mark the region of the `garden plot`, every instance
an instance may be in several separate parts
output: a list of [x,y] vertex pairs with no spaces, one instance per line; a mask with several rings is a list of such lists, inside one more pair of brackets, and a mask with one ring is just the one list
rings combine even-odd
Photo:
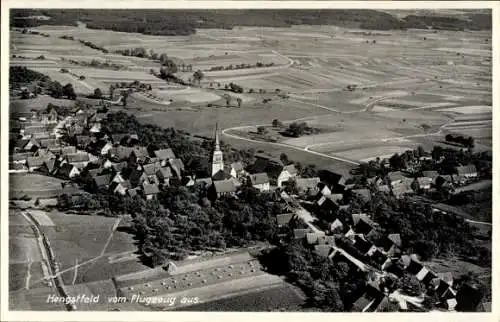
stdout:
[[492,111],[492,106],[478,105],[474,106],[462,106],[443,109],[442,109],[438,111],[447,112],[453,112],[463,114],[476,114],[491,113]]
[[12,264],[18,263],[37,262],[42,260],[39,247],[38,242],[36,238],[24,238],[9,236],[9,263]]

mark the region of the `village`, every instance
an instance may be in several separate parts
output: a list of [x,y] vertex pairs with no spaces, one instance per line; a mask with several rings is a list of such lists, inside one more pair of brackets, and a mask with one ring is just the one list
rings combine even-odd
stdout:
[[[372,218],[372,214],[351,211],[346,195],[368,202],[374,191],[390,194],[399,199],[409,195],[421,195],[445,188],[450,191],[479,181],[480,173],[473,164],[458,165],[452,175],[439,174],[431,165],[443,162],[444,156],[434,158],[430,152],[420,151],[420,156],[411,158],[400,171],[391,171],[391,161],[377,159],[377,163],[388,170],[386,176],[370,176],[366,182],[357,182],[330,171],[321,171],[319,176],[300,177],[295,166],[262,154],[255,154],[255,163],[251,165],[240,162],[226,163],[220,144],[220,132],[215,123],[212,155],[207,155],[211,164],[211,177],[199,177],[185,171],[184,163],[171,148],[154,149],[142,145],[137,133],[102,133],[101,123],[107,116],[102,107],[87,104],[62,111],[56,106],[50,105],[45,109],[11,119],[12,152],[9,164],[11,174],[28,176],[38,174],[64,180],[60,188],[50,192],[50,196],[36,198],[34,208],[57,207],[59,195],[77,199],[82,193],[97,193],[103,191],[148,201],[155,200],[160,192],[168,187],[192,186],[203,185],[208,191],[207,198],[213,201],[224,196],[237,196],[242,187],[251,187],[263,194],[276,192],[289,206],[289,212],[277,215],[276,222],[282,231],[291,226],[294,240],[301,240],[318,255],[336,262],[344,262],[367,275],[365,293],[352,304],[352,310],[361,312],[394,311],[427,311],[422,303],[429,289],[436,300],[432,305],[436,310],[453,311],[458,306],[475,310],[484,304],[478,290],[468,284],[457,289],[454,284],[454,276],[449,272],[435,272],[423,264],[417,255],[403,253],[400,233],[381,235],[376,233],[378,225]],[[390,291],[387,285],[389,280],[398,280],[409,274],[415,277],[424,292],[407,295],[399,289]],[[318,225],[318,214],[331,214],[326,225]],[[142,286],[141,295],[154,295],[158,290]],[[439,214],[447,212],[435,206],[432,211]],[[198,286],[188,282],[183,288],[190,289]],[[129,291],[134,289],[131,285],[127,285]],[[207,283],[200,279],[200,285]]]

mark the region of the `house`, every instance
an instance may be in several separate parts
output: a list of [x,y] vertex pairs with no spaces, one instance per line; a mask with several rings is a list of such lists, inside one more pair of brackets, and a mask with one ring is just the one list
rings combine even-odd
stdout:
[[28,167],[28,171],[31,172],[32,172],[40,168],[47,159],[44,157],[27,157],[26,160],[26,166]]
[[409,181],[405,181],[395,184],[392,188],[392,192],[395,197],[399,199],[403,197],[404,195],[413,193],[414,192],[412,188],[411,189],[411,184]]
[[436,179],[439,175],[438,171],[430,170],[426,171],[422,171],[422,176],[425,177],[431,178],[433,181],[434,183]]
[[93,139],[90,136],[86,135],[76,135],[75,138],[76,143],[76,147],[79,149],[86,149],[88,145],[92,142]]
[[136,197],[139,193],[140,192],[140,188],[138,187],[130,189],[127,190],[127,195],[132,198]]
[[129,181],[123,180],[125,181],[117,182],[113,182],[110,187],[111,191],[115,194],[118,194],[123,196],[127,194],[128,189],[132,188],[131,184]]
[[433,178],[429,177],[419,177],[417,178],[416,178],[419,189],[426,190],[430,189],[433,182],[434,181]]
[[292,219],[295,215],[294,213],[288,213],[284,214],[280,214],[276,215],[276,218],[278,227],[282,227],[288,224]]
[[278,187],[282,187],[282,183],[294,178],[297,176],[297,169],[296,169],[294,164],[292,164],[284,166],[282,170],[278,176],[277,181],[277,185]]
[[59,141],[58,139],[53,138],[49,138],[47,139],[41,139],[39,140],[40,144],[40,147],[45,148],[55,148],[60,146]]
[[158,169],[157,168],[156,175],[159,180],[159,182],[167,186],[171,183],[169,183],[171,176],[172,178],[172,172],[170,167],[162,167]]
[[36,132],[31,135],[31,137],[38,140],[38,141],[43,140],[50,139],[51,137],[50,133],[46,131],[41,131],[43,132]]
[[77,184],[72,182],[62,182],[61,185],[62,185],[62,189],[61,193],[63,194],[70,195],[76,195],[81,193],[81,192]]
[[120,183],[126,181],[122,176],[121,173],[116,173],[112,178],[111,182],[118,183]]
[[368,178],[367,181],[369,184],[377,186],[380,186],[384,184],[384,180],[379,176],[373,176],[375,177]]
[[330,187],[332,191],[341,192],[345,189],[346,179],[344,175],[327,170],[322,170],[318,172],[320,180],[325,183]]
[[354,247],[361,253],[365,255],[372,249],[373,246],[374,245],[359,235],[355,235],[354,238]]
[[394,172],[389,172],[387,175],[389,181],[392,186],[403,183],[403,181],[410,179],[404,176],[403,176],[402,172],[398,171],[392,171]]
[[356,233],[361,234],[367,235],[368,234],[373,230],[375,225],[371,219],[365,214],[361,213],[359,214],[353,213],[351,217],[353,224],[353,229]]
[[270,189],[270,183],[268,175],[264,172],[265,173],[259,173],[253,174],[249,176],[252,186],[262,192],[268,192]]
[[321,196],[326,196],[331,194],[332,192],[330,188],[325,183],[321,182],[318,185],[319,192],[318,193],[318,197],[316,198],[321,198]]
[[58,121],[59,116],[57,111],[56,109],[52,107],[49,107],[45,110],[40,112],[38,115],[40,122],[45,123],[43,124],[57,123]]
[[110,142],[106,142],[100,149],[100,153],[103,157],[104,156],[108,155],[109,151],[113,148],[113,146]]
[[136,168],[137,169],[133,169],[129,175],[128,179],[134,187],[141,185],[146,181],[148,181],[148,177],[145,172],[141,170]]
[[29,139],[25,139],[17,140],[14,145],[14,151],[19,152],[35,152],[40,146],[40,144],[36,139],[32,138],[27,138]]
[[117,146],[119,147],[114,147],[108,150],[108,157],[112,160],[120,162],[125,160],[128,161],[133,150],[133,148],[129,147],[121,146]]
[[332,233],[342,233],[344,230],[344,225],[337,217],[331,224],[330,222],[329,228]]
[[29,137],[36,133],[45,132],[46,132],[46,126],[44,125],[30,125],[32,126],[27,126],[23,129],[21,131],[21,135],[24,137]]
[[352,195],[359,197],[362,201],[366,203],[371,201],[371,193],[369,189],[353,189],[352,191],[351,189]]
[[319,231],[317,232],[310,232],[306,234],[306,240],[309,245],[311,245],[318,244],[319,238],[325,236],[325,234],[323,231]]
[[72,179],[76,177],[80,174],[80,171],[73,165],[68,163],[64,163],[59,167],[55,173],[58,177],[66,179]]
[[239,178],[245,175],[246,175],[243,165],[241,162],[230,163],[230,175],[235,178]]
[[146,158],[150,157],[149,156],[149,153],[146,147],[142,146],[135,146],[137,147],[133,147],[131,152],[130,155],[130,162],[135,163],[141,163],[145,162]]
[[114,173],[118,173],[122,172],[122,170],[128,167],[128,163],[124,161],[125,162],[116,163],[112,163],[110,166]]
[[315,245],[314,250],[317,255],[321,257],[325,257],[325,258],[329,256],[333,249],[331,246],[332,245],[322,244],[318,244],[320,245]]
[[293,234],[295,239],[301,239],[306,238],[307,234],[308,233],[312,231],[308,228],[298,228],[293,230]]
[[28,172],[28,167],[23,163],[11,163],[13,162],[9,163],[9,173],[19,173]]
[[226,179],[228,180],[215,181],[214,180],[212,185],[209,189],[209,195],[212,200],[213,200],[219,197],[229,195],[235,195],[237,188],[234,181],[230,179]]
[[134,133],[133,133],[129,135],[126,142],[128,146],[133,146],[139,143],[139,139],[138,134]]
[[470,165],[460,166],[455,168],[458,175],[459,176],[465,177],[466,179],[477,178],[478,176],[478,174],[476,166],[472,164],[468,164]]
[[339,202],[343,199],[343,195],[341,194],[331,194],[327,195],[322,195],[318,201],[317,202],[318,207],[322,208],[322,209],[335,211],[338,210],[339,206]]
[[56,157],[56,155],[51,151],[47,148],[40,148],[42,149],[38,149],[34,154],[34,156],[45,157],[49,159],[57,158]]
[[380,238],[376,243],[379,248],[385,253],[390,255],[391,256],[395,254],[401,247],[401,239],[400,234],[388,234],[390,235],[385,235]]
[[105,175],[100,175],[95,177],[93,180],[93,185],[94,189],[101,189],[105,188],[107,189],[111,183],[112,176],[110,175],[112,174],[103,174]]
[[178,159],[171,159],[169,160],[169,164],[172,170],[174,175],[179,179],[181,179],[182,175],[182,173],[185,169],[182,160],[177,158]]
[[384,293],[382,293],[379,289],[372,286],[368,284],[365,293],[354,302],[352,308],[352,312],[373,312],[378,311],[380,306],[384,304],[388,300]]
[[66,155],[64,159],[67,163],[71,164],[80,169],[82,169],[86,167],[90,161],[89,153],[85,152],[78,152],[76,153]]
[[60,155],[64,156],[68,156],[66,155],[71,154],[76,153],[76,147],[72,146],[68,146],[60,149]]
[[101,123],[97,122],[93,124],[89,131],[91,133],[99,133],[101,130]]
[[27,158],[27,157],[31,157],[35,155],[34,154],[30,152],[27,152],[23,153],[15,153],[10,155],[9,158],[9,162],[15,163],[19,163],[26,164]]
[[295,177],[295,183],[299,194],[303,194],[312,195],[317,194],[319,191],[318,185],[320,181],[319,177],[307,178],[301,178]]
[[118,146],[126,143],[126,139],[128,136],[128,134],[124,133],[115,133],[111,135],[111,140],[115,146]]
[[39,167],[39,171],[47,175],[53,174],[57,168],[57,167],[59,163],[56,159],[49,159],[45,161],[44,161],[42,165]]
[[224,168],[218,171],[214,174],[213,173],[212,179],[215,181],[226,180],[231,178],[235,178],[231,175],[231,170],[230,166],[224,166]]
[[154,151],[154,156],[164,163],[162,163],[162,167],[166,165],[168,160],[172,159],[176,159],[176,158],[175,154],[171,148],[165,148],[167,149],[162,149]]

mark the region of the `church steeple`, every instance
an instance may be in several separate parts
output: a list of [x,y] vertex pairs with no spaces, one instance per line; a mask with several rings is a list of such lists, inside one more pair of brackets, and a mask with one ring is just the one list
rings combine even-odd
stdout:
[[223,154],[221,150],[220,147],[218,128],[218,125],[216,122],[215,139],[215,145],[212,158],[212,177],[220,171],[224,171]]

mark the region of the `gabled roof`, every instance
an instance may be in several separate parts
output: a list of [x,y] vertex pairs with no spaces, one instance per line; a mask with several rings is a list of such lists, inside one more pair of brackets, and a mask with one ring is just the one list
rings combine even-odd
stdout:
[[230,173],[230,168],[226,167],[223,168],[225,169],[222,169],[215,173],[212,177],[213,180],[216,181],[224,180],[228,179],[232,177]]
[[230,165],[232,169],[233,169],[237,172],[243,171],[244,169],[243,164],[240,162],[235,162]]
[[403,180],[405,178],[401,172],[399,171],[392,171],[394,172],[389,172],[387,176],[391,182],[396,181]]
[[291,165],[287,165],[283,167],[283,171],[287,171],[290,175],[295,175],[297,174],[297,170],[294,164],[289,164]]
[[156,163],[152,163],[144,165],[143,164],[143,169],[146,174],[149,175],[154,175],[158,169],[159,170],[161,167],[160,161]]
[[76,153],[76,147],[74,146],[67,146],[62,148],[61,149],[61,155],[65,156],[66,155],[74,153]]
[[109,185],[112,179],[111,174],[106,174],[104,175],[97,176],[94,178],[94,182],[96,186],[101,187]]
[[172,173],[170,167],[162,167],[157,170],[158,176],[161,176],[163,178],[170,178],[172,177]]
[[177,175],[180,179],[182,172],[183,170],[184,172],[184,165],[182,161],[183,160],[176,158],[178,159],[171,159],[170,158],[169,163],[172,169]]
[[446,283],[451,286],[453,283],[453,274],[450,272],[445,272],[443,273],[437,273],[437,277],[444,281]]
[[317,243],[319,238],[325,235],[325,233],[323,232],[310,232],[306,234],[306,239],[308,244],[313,244]]
[[27,157],[26,160],[27,165],[30,167],[38,167],[42,165],[47,159],[46,157]]
[[216,192],[219,193],[231,193],[236,192],[237,188],[233,181],[228,179],[229,180],[226,180],[214,181],[213,184],[214,187]]
[[114,157],[120,160],[128,159],[133,150],[133,148],[129,147],[120,146],[112,148],[108,151],[108,153],[109,155]]
[[299,239],[305,238],[308,232],[309,234],[310,230],[311,229],[295,229],[293,230],[294,238]]
[[53,172],[56,167],[56,160],[54,159],[49,159],[51,160],[46,160],[44,163],[47,168],[48,172],[51,173]]
[[175,154],[171,148],[165,148],[167,149],[162,149],[154,151],[154,155],[161,160],[175,159],[176,158]]
[[432,183],[433,182],[433,178],[429,177],[418,177],[417,180],[418,184],[421,185],[428,185]]
[[425,177],[429,177],[433,179],[437,178],[439,175],[440,174],[436,171],[431,170],[427,171],[423,171],[422,174]]
[[393,242],[393,244],[397,246],[397,247],[401,247],[402,243],[401,238],[399,233],[394,233],[396,234],[390,234],[388,235],[388,239]]
[[84,145],[89,143],[93,140],[92,139],[90,136],[86,135],[76,135],[75,137],[78,144],[84,144]]
[[75,153],[66,155],[66,160],[69,162],[67,163],[85,162],[89,161],[89,154],[86,152],[79,152]]
[[315,245],[315,253],[321,257],[328,257],[332,249],[332,248],[330,245],[322,244],[319,245]]
[[269,183],[269,178],[267,174],[268,173],[258,173],[250,175],[250,178],[252,185],[255,185]]
[[9,156],[10,161],[22,161],[27,159],[27,157],[29,157],[33,156],[33,153],[29,152],[24,152],[26,153],[15,153]]
[[353,188],[352,193],[360,197],[364,200],[363,201],[367,202],[371,200],[371,193],[369,189],[354,189]]
[[145,195],[148,195],[157,194],[160,192],[157,184],[150,184],[145,182],[143,185],[143,190]]
[[120,172],[129,165],[127,163],[126,161],[122,161],[124,162],[117,163],[113,163],[111,167],[115,172]]
[[278,226],[282,226],[288,224],[290,221],[295,215],[294,213],[289,213],[285,214],[280,214],[276,215],[276,218]]
[[125,133],[113,133],[115,134],[111,134],[111,138],[114,144],[120,144],[123,139],[129,136]]
[[149,156],[149,153],[146,147],[141,146],[137,146],[137,147],[132,148],[132,153],[139,159],[144,159]]
[[296,178],[295,180],[297,187],[299,190],[316,189],[320,181],[319,177],[316,177],[312,178]]
[[375,225],[374,224],[370,218],[364,213],[354,213],[351,215],[352,219],[352,220],[355,226],[360,222],[362,221],[368,224],[373,225]]
[[65,163],[61,165],[57,171],[57,175],[65,177],[69,177],[70,173],[75,169],[75,166],[71,164],[67,163]]
[[131,197],[137,196],[138,194],[139,188],[131,188],[133,189],[128,189],[127,192],[127,194]]
[[458,175],[465,175],[470,174],[477,173],[477,169],[475,165],[471,164],[468,165],[456,167],[456,172],[457,170]]

